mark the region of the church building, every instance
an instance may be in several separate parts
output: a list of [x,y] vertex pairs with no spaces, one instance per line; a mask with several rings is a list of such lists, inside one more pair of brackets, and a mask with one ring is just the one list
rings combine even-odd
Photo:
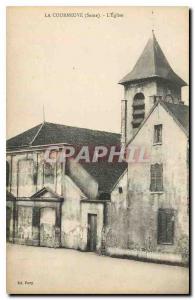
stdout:
[[[153,32],[132,71],[118,83],[124,86],[124,98],[121,102],[121,134],[85,129],[45,122],[30,129],[12,138],[7,141],[7,238],[8,242],[37,246],[73,248],[84,251],[94,251],[101,254],[147,260],[176,263],[188,263],[189,219],[189,109],[181,100],[181,90],[186,84],[172,69],[161,49]],[[132,149],[145,149],[147,153],[147,159],[116,162],[105,161],[84,163],[69,159],[64,162],[47,163],[44,159],[44,153],[48,147],[58,147],[61,151],[64,145],[85,146],[97,146],[104,145],[109,147],[114,145]]]

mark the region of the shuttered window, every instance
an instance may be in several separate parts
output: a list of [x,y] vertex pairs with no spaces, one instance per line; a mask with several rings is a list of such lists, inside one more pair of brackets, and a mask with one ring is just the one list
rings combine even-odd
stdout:
[[153,164],[155,165],[151,165],[150,174],[151,172],[151,179],[150,190],[153,191],[163,191],[163,165],[161,164]]
[[173,244],[174,238],[174,210],[172,209],[159,209],[158,214],[158,243],[161,244]]
[[154,144],[158,143],[162,143],[162,124],[158,124],[160,125],[155,125],[154,128]]
[[34,207],[33,210],[33,218],[32,223],[33,221],[33,226],[38,227],[40,224],[40,208],[36,207]]

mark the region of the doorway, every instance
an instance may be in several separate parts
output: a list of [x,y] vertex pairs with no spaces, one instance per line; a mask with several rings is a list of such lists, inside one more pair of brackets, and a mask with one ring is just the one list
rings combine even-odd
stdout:
[[88,214],[88,234],[87,239],[88,251],[92,251],[94,252],[96,251],[97,237],[97,215],[95,214]]
[[56,211],[54,208],[44,207],[46,208],[41,208],[40,221],[40,246],[51,247],[55,247],[55,229],[56,215]]

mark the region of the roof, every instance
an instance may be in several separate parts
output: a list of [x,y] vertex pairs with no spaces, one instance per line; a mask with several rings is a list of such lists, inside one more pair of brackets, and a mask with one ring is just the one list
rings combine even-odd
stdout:
[[169,103],[164,101],[163,104],[168,110],[176,119],[179,123],[185,130],[188,134],[189,130],[189,106],[182,104],[177,104]]
[[45,122],[34,127],[14,137],[7,140],[7,149],[12,149],[25,147],[32,146],[36,146],[54,144],[58,144],[63,143],[61,144],[80,145],[94,145],[92,146],[101,145],[113,145],[120,144],[120,134],[109,132],[88,129],[75,127],[53,123]]
[[52,197],[49,198],[64,198],[58,194],[51,189],[50,187],[46,186],[45,188],[45,186],[31,196],[30,198],[38,198],[42,197],[46,194],[49,193]]
[[131,72],[126,75],[119,83],[124,85],[124,84],[142,79],[153,78],[161,78],[172,82],[178,85],[179,86],[185,86],[187,85],[172,69],[164,54],[159,45],[153,32],[152,36],[148,41],[143,51],[134,67]]
[[[36,146],[53,144],[57,144],[86,145],[90,145],[94,146],[98,145],[120,145],[120,134],[108,132],[75,127],[45,122],[34,127],[12,138],[7,141],[7,149],[11,150],[14,149],[18,149],[24,147]],[[112,188],[115,183],[125,170],[127,166],[126,162],[120,163],[115,162],[111,163],[105,162],[89,163],[81,163],[84,168],[98,183],[99,191],[104,192],[110,192]],[[38,192],[45,192],[45,189]],[[33,197],[37,196],[35,194]]]
[[113,187],[117,181],[127,168],[128,164],[125,162],[111,162],[113,163],[105,162],[98,162],[96,163],[83,163],[82,165],[89,174],[98,182],[98,186],[99,192],[109,193],[111,192]]

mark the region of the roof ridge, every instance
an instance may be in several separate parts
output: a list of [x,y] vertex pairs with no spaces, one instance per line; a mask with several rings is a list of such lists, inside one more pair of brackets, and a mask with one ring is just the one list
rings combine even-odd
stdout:
[[180,103],[173,103],[164,101],[165,103],[169,105],[173,105],[177,106],[177,105],[182,107],[186,107],[189,108],[189,105],[179,102]]
[[154,67],[154,75],[156,75],[156,52],[154,44],[155,40],[157,42],[156,38],[155,37],[153,29],[152,32],[152,41],[153,53]]
[[99,132],[104,133],[106,133],[119,135],[121,134],[119,133],[108,131],[96,129],[93,129],[84,127],[74,126],[63,124],[52,122],[46,122],[43,124],[49,124],[62,126],[74,128],[82,129],[86,130]]
[[32,144],[35,140],[40,132],[45,123],[44,121],[41,125],[40,123],[40,126],[37,132],[30,143],[29,144],[29,145],[33,145]]
[[119,81],[119,85],[120,84],[124,85],[128,83],[137,81],[151,78],[158,77],[164,80],[164,79],[177,85],[181,87],[186,85],[183,79],[178,76],[173,70],[166,56],[160,46],[153,31],[152,31],[152,38],[151,35],[142,52],[131,71]]
[[[188,133],[186,129],[181,122],[175,115],[171,110],[166,104],[167,102],[160,100],[159,102],[165,110],[169,112],[172,117],[178,125],[179,126],[180,126],[185,133],[187,136],[188,134]],[[173,103],[167,103],[170,104],[175,104]],[[182,107],[184,106],[183,104]]]
[[[176,117],[172,111],[170,110],[166,104],[167,102],[164,101],[159,99],[159,100],[155,102],[151,109],[148,113],[145,118],[140,125],[138,129],[132,137],[126,144],[126,146],[130,144],[132,144],[131,143],[137,135],[148,119],[155,109],[159,104],[172,116],[174,120],[182,129],[185,133],[187,136],[187,132],[186,130],[182,124]],[[185,106],[189,107],[186,105],[182,105],[180,106]],[[170,104],[174,104],[172,103],[167,103]]]

